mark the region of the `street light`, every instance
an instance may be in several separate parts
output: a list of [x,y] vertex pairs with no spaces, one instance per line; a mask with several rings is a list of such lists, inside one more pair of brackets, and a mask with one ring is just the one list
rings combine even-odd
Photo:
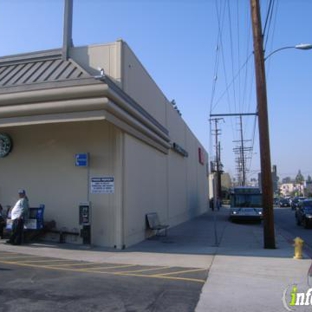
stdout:
[[273,54],[283,49],[294,48],[307,50],[312,48],[311,44],[302,44],[292,47],[286,47],[278,49],[269,54],[266,58],[264,57],[263,42],[263,36],[261,23],[260,8],[259,0],[250,0],[252,23],[252,28],[254,47],[255,70],[256,82],[257,106],[258,112],[260,151],[261,175],[261,179],[263,199],[263,217],[264,239],[264,248],[275,249],[275,236],[274,225],[273,202],[273,192],[271,170],[271,160],[270,151],[269,132],[267,101],[266,81],[265,68],[264,64],[265,60]]
[[270,56],[282,50],[289,49],[293,49],[308,50],[312,49],[312,44],[300,44],[293,46],[288,46],[277,49],[270,53],[265,58],[264,55],[261,33],[261,28],[254,27],[255,37],[255,57],[256,72],[257,92],[258,111],[259,129],[260,153],[263,200],[263,211],[264,233],[264,248],[275,249],[275,243],[274,217],[273,210],[273,185],[271,173],[271,158],[270,153],[269,130],[268,120],[267,103],[265,68],[264,63]]
[[282,51],[280,50],[291,49],[307,50],[311,50],[312,48],[312,44],[297,44],[299,45],[292,46],[288,46],[277,49],[267,55],[264,59],[265,61],[271,56],[277,52]]

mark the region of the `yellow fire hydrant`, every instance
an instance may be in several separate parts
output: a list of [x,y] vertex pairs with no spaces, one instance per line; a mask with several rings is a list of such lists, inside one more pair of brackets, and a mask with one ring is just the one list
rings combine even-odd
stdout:
[[297,259],[302,259],[302,251],[304,242],[300,237],[296,237],[294,240],[294,242],[293,246],[295,247],[294,250],[294,257],[292,258]]

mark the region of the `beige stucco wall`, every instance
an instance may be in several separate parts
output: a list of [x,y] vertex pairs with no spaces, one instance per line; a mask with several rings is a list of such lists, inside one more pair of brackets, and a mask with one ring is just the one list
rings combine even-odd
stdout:
[[[10,134],[14,142],[13,150],[7,157],[0,159],[0,201],[3,206],[15,204],[18,188],[25,188],[29,197],[31,206],[46,205],[45,212],[45,220],[55,220],[58,229],[66,227],[68,231],[81,228],[78,223],[78,207],[81,202],[92,201],[92,244],[111,246],[116,245],[116,230],[118,226],[116,218],[120,197],[120,174],[117,163],[116,150],[120,134],[118,130],[105,121],[95,121],[93,122],[80,122],[27,126],[14,127],[0,130]],[[88,176],[93,177],[111,176],[115,177],[115,194],[89,194]],[[75,153],[90,153],[90,168],[75,167]]]
[[128,94],[146,110],[150,114],[163,125],[166,125],[166,106],[168,101],[157,85],[128,45],[122,39],[115,42],[104,44],[70,48],[70,57],[74,59],[80,66],[93,75],[96,76],[100,74],[98,68],[103,68],[106,74],[111,78]]
[[[162,223],[174,226],[203,213],[207,211],[208,207],[208,183],[206,163],[208,160],[208,156],[203,147],[193,134],[189,129],[179,114],[169,104],[166,109],[166,113],[167,126],[172,142],[177,143],[189,153],[188,157],[184,157],[171,149],[167,155],[160,152],[132,137],[127,135],[125,141],[125,163],[124,167],[125,185],[124,200],[125,222],[125,244],[128,246],[145,238],[146,233],[145,216],[147,212],[157,212]],[[199,147],[205,152],[206,161],[204,165],[199,163],[198,152]]]
[[160,152],[136,139],[126,134],[125,141],[124,184],[124,200],[125,234],[125,245],[128,246],[145,238],[145,217],[146,213],[157,211],[159,215],[160,220],[165,221],[167,218],[167,195],[168,191],[167,178],[167,155]]
[[198,147],[202,146],[190,135],[186,144],[186,148],[189,153],[189,157],[183,157],[172,150],[166,155],[130,136],[126,135],[125,139],[124,192],[125,245],[128,246],[144,239],[146,234],[145,215],[150,212],[157,212],[162,223],[173,226],[206,212],[208,208],[208,186],[205,165],[200,164],[198,160]]
[[104,68],[105,74],[112,78],[113,80],[121,86],[122,73],[121,70],[121,51],[122,41],[117,41],[111,43],[94,45],[77,47],[70,48],[69,53],[70,57],[76,61],[79,65],[92,75],[96,76],[100,74],[99,68]]
[[[15,204],[18,188],[26,188],[32,206],[46,204],[45,220],[56,220],[58,230],[65,227],[69,231],[81,228],[78,223],[78,204],[89,200],[92,205],[92,244],[120,248],[127,247],[144,239],[146,235],[145,215],[149,212],[157,212],[161,221],[173,226],[205,212],[208,207],[208,188],[206,166],[199,163],[198,148],[204,149],[178,113],[177,113],[126,43],[118,41],[110,44],[71,48],[70,55],[73,59],[92,75],[99,75],[98,68],[104,68],[106,74],[118,83],[135,101],[168,130],[171,144],[176,143],[188,152],[188,157],[183,157],[172,149],[165,151],[154,147],[122,131],[106,121],[71,122],[2,128],[1,131],[9,133],[14,141],[14,148],[9,156],[0,160],[0,202],[3,206]],[[88,185],[91,177],[113,176],[115,180],[115,194],[92,194]],[[90,153],[90,168],[80,168],[75,166],[75,153]]]
[[[145,219],[145,213],[157,211],[162,222],[173,226],[205,212],[208,208],[208,182],[206,166],[208,156],[203,147],[187,126],[183,119],[176,111],[126,43],[122,42],[122,88],[167,129],[171,140],[171,144],[176,143],[189,153],[189,157],[184,157],[172,150],[166,155],[158,152],[135,139],[127,137],[125,148],[125,191],[124,195],[125,203],[126,245],[144,239]],[[198,147],[205,152],[206,161],[204,165],[200,164],[198,158]]]
[[134,99],[149,113],[157,120],[162,124],[166,126],[166,108],[167,100],[166,98],[155,82],[143,66],[139,60],[130,48],[125,42],[121,42],[122,46],[122,82],[123,90],[126,92]]

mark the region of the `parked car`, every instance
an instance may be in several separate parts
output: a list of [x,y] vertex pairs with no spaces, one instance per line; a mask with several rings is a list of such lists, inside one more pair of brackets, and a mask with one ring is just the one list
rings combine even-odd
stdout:
[[279,206],[282,207],[290,207],[290,203],[288,198],[281,198],[279,202]]
[[291,207],[293,211],[294,210],[298,207],[299,202],[306,199],[305,197],[294,197],[291,203]]
[[312,199],[306,199],[304,200],[299,202],[298,206],[296,210],[295,215],[297,225],[302,225],[306,228],[311,227],[312,225]]
[[279,204],[280,199],[278,197],[274,197],[273,200],[273,205],[278,206]]

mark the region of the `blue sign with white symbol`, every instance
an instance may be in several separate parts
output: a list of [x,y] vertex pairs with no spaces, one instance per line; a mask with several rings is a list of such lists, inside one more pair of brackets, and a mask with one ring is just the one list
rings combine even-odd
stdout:
[[81,154],[76,154],[75,157],[75,165],[79,167],[87,167],[88,165],[88,153],[85,153]]

